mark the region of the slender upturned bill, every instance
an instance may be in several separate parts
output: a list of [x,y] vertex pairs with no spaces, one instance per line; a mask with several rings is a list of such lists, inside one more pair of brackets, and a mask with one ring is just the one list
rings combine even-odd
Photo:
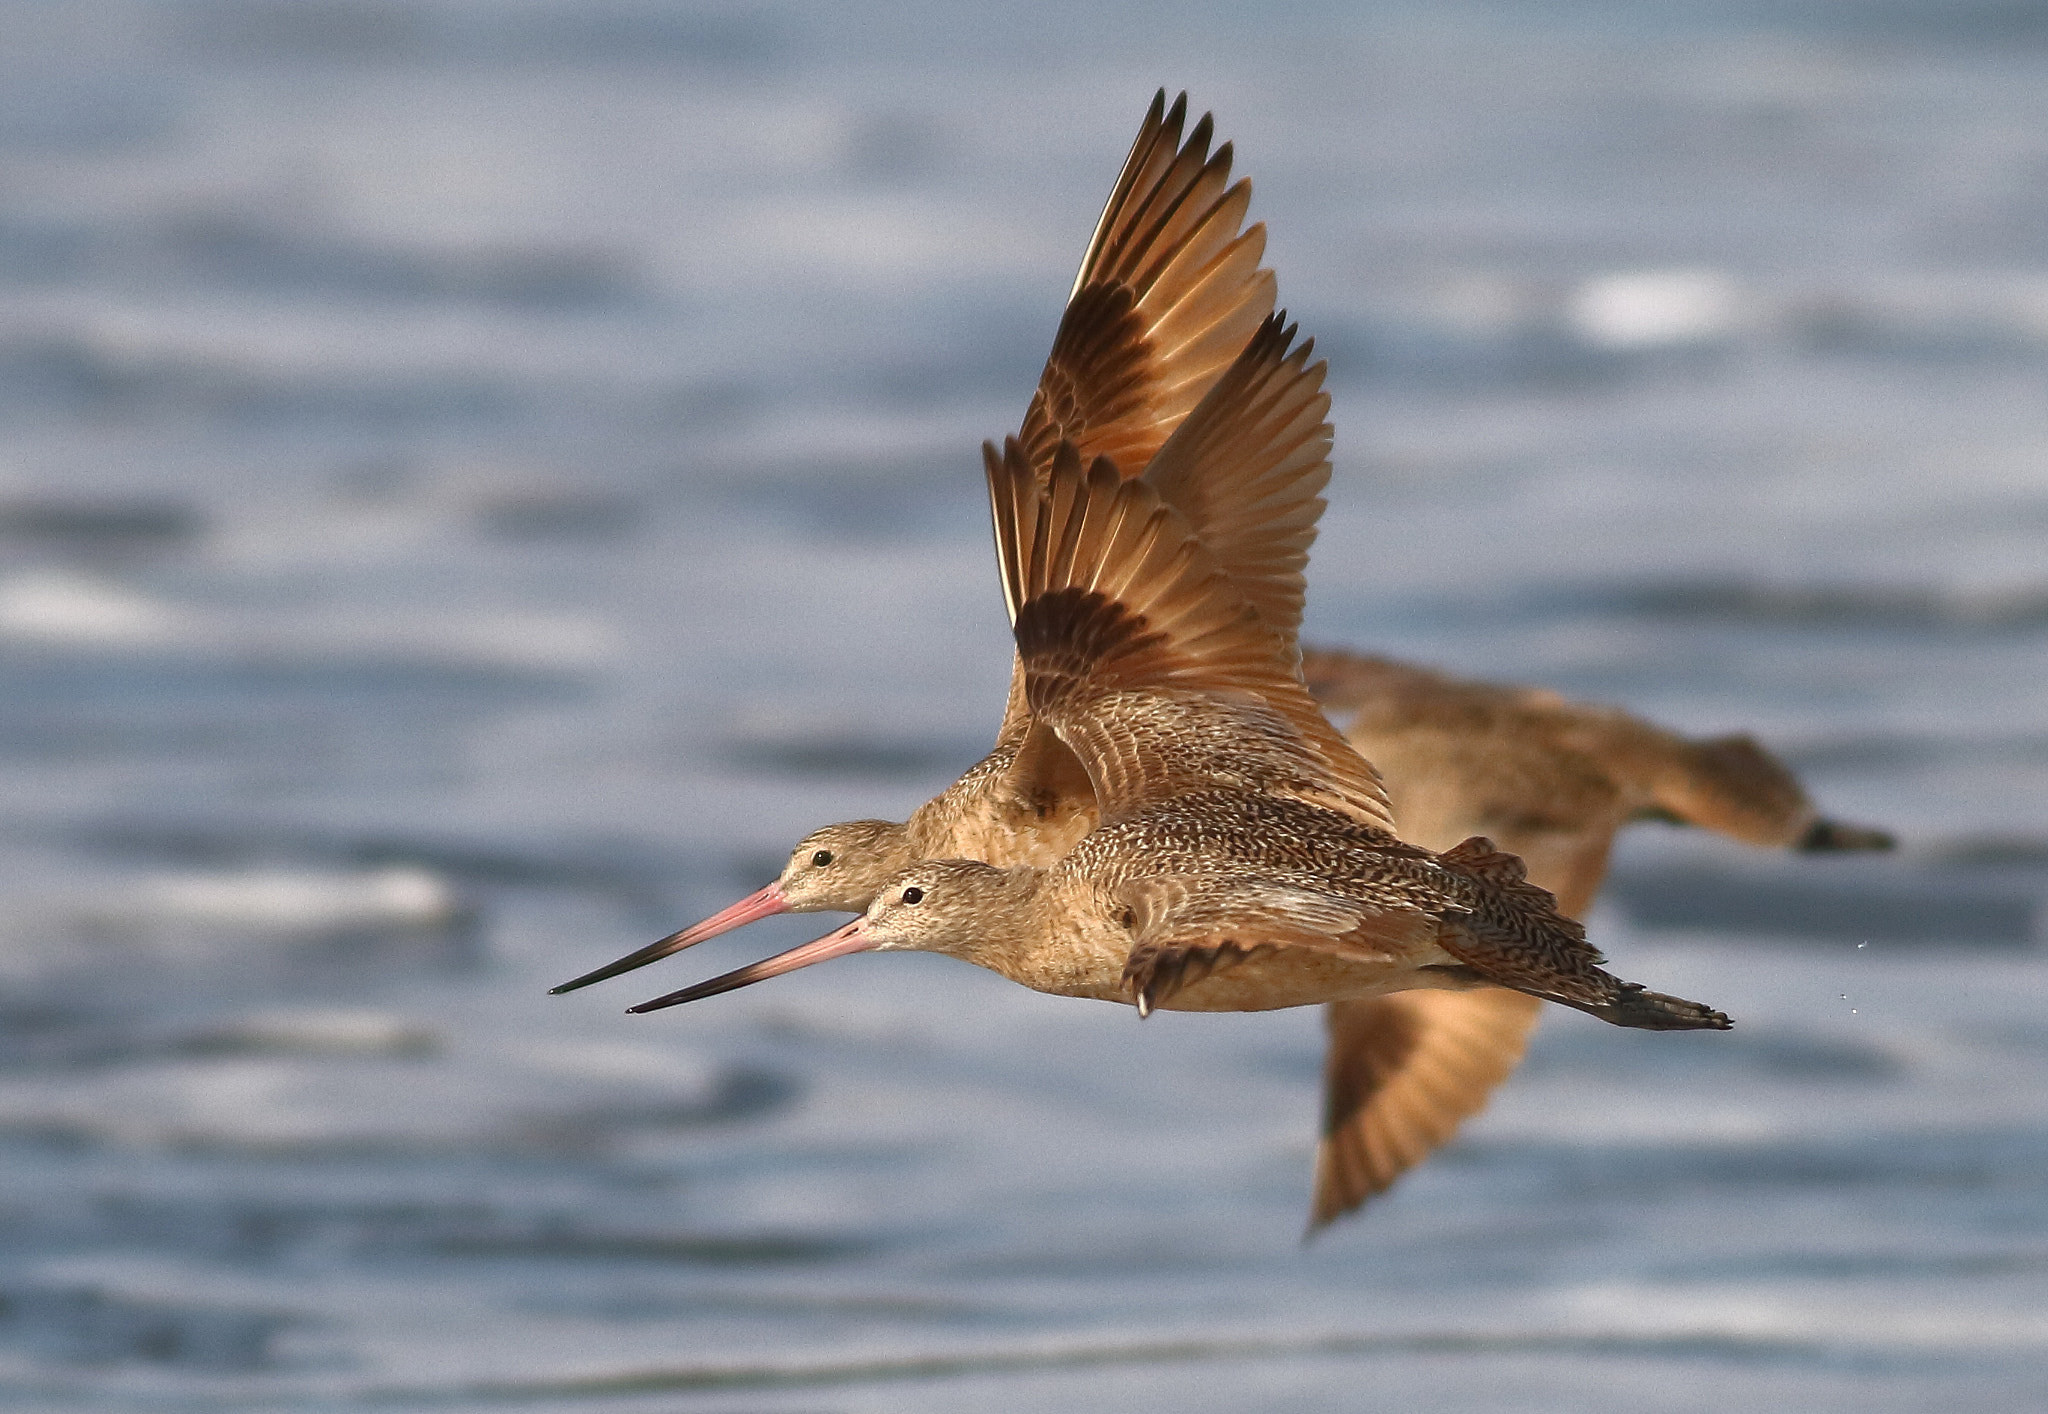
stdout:
[[551,994],[563,994],[632,971],[708,939],[761,919],[790,911],[779,880],[767,886],[698,923],[679,931],[612,963],[549,990]]
[[628,1013],[646,1013],[720,994],[827,960],[874,948],[878,943],[863,930],[867,919],[861,918],[813,941],[699,984],[629,1008]]

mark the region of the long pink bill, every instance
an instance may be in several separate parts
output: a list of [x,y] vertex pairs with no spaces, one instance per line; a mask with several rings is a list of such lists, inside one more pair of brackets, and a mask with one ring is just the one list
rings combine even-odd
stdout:
[[788,951],[677,992],[628,1008],[629,1013],[645,1013],[727,992],[779,975],[834,958],[872,948],[876,942],[862,933],[865,919],[857,919],[838,930]]
[[778,881],[767,886],[700,922],[666,937],[610,964],[550,989],[550,995],[563,994],[637,969],[695,944],[757,920],[790,911]]

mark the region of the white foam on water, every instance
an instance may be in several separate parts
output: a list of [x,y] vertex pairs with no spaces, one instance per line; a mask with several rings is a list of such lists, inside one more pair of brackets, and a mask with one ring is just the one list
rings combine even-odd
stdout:
[[133,904],[142,913],[182,921],[301,932],[367,926],[440,925],[450,921],[462,904],[450,883],[421,868],[396,867],[350,874],[271,870],[233,874],[167,875],[143,883]]
[[1712,270],[1622,271],[1586,280],[1571,293],[1566,316],[1573,329],[1598,348],[1634,350],[1692,346],[1729,340],[1740,332],[1744,323],[1743,294],[1737,282],[1723,272]]
[[60,572],[25,572],[0,580],[0,634],[27,640],[111,648],[160,646],[189,641],[195,628],[191,618],[176,607],[82,575]]

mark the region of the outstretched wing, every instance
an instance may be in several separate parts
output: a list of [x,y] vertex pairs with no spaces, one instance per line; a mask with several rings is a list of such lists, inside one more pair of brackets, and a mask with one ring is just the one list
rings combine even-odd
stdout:
[[1494,988],[1465,991],[1406,991],[1363,1000],[1331,1003],[1326,1010],[1329,1039],[1324,1068],[1324,1115],[1316,1163],[1310,1225],[1319,1228],[1391,1186],[1399,1176],[1448,1141],[1463,1121],[1483,1108],[1493,1088],[1518,1065],[1543,1003],[1522,993]]
[[1791,770],[1747,734],[1701,740],[1680,738],[1613,712],[1631,726],[1642,727],[1648,792],[1655,802],[1645,812],[1719,832],[1759,846],[1785,846],[1811,852],[1890,850],[1896,841],[1884,830],[1840,822],[1819,815]]
[[1232,150],[1227,142],[1211,154],[1212,118],[1205,114],[1182,143],[1187,101],[1183,93],[1167,112],[1163,89],[1155,98],[1089,243],[1044,371],[1018,437],[1028,462],[1043,473],[1059,441],[1072,441],[1085,459],[1107,454],[1130,476],[1141,471],[1274,307],[1273,273],[1258,266],[1265,245],[1262,225],[1241,230],[1251,197],[1249,181],[1230,182]]
[[1377,774],[1330,726],[1295,675],[1292,647],[1277,637],[1202,545],[1183,518],[1144,480],[1126,481],[1106,458],[1084,470],[1072,444],[1062,444],[1043,482],[1014,440],[999,457],[989,448],[987,464],[996,537],[1030,710],[1074,752],[1087,772],[1106,823],[1182,792],[1218,785],[1287,795],[1328,806],[1376,828],[1391,830],[1391,816]]
[[[1468,834],[1485,833],[1530,862],[1532,873],[1547,874],[1574,915],[1586,904],[1603,871],[1610,836],[1629,819],[1653,818],[1708,829],[1756,846],[1822,850],[1866,850],[1892,847],[1886,832],[1821,818],[1793,772],[1748,735],[1689,740],[1616,708],[1573,702],[1545,689],[1464,680],[1412,665],[1330,649],[1303,654],[1303,675],[1320,702],[1334,712],[1355,712],[1346,734],[1388,773],[1409,837],[1442,847]],[[1539,867],[1539,857],[1562,852],[1577,856],[1586,882],[1583,893],[1554,867]],[[1432,840],[1431,821],[1442,822]]]

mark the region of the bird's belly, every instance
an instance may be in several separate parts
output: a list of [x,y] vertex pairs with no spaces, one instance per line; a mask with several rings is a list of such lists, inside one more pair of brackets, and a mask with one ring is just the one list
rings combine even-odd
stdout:
[[1465,974],[1388,957],[1370,958],[1292,948],[1233,964],[1185,987],[1160,1004],[1164,1010],[1208,1012],[1267,1010],[1367,998],[1395,991],[1421,988],[1462,990],[1475,984]]

